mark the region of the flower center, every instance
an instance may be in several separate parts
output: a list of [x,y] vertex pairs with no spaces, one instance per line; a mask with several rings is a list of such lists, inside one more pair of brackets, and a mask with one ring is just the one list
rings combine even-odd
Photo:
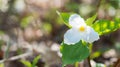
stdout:
[[79,31],[83,31],[81,32],[85,31],[85,26],[81,26],[79,29]]

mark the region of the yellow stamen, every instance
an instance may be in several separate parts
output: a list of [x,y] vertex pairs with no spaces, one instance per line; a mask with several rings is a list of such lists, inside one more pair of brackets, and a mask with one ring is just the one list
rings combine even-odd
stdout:
[[85,31],[85,27],[83,26],[82,25],[79,29],[79,31],[83,31],[81,32]]

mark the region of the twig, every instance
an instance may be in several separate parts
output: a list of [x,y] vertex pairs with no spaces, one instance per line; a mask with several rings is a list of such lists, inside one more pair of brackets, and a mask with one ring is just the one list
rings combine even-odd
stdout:
[[89,67],[92,67],[90,61],[90,55],[87,59],[88,61]]
[[32,52],[27,52],[29,53],[26,53],[16,56],[11,57],[11,58],[0,60],[0,63],[3,63],[7,61],[12,61],[25,57],[29,56],[33,54]]

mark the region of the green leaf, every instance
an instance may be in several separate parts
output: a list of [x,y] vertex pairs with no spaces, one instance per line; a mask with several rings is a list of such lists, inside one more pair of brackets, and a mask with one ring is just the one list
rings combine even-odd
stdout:
[[69,13],[61,13],[57,11],[57,13],[64,22],[66,26],[67,25],[69,27],[71,27],[68,22],[69,22],[69,18],[71,14]]
[[2,63],[0,63],[0,67],[4,67],[4,64]]
[[72,64],[76,62],[81,61],[85,59],[89,56],[89,50],[87,46],[85,45],[80,41],[80,42],[73,45],[68,45],[64,43],[62,43],[60,48],[62,55],[62,60],[64,65],[68,64]]
[[41,26],[44,28],[42,29],[46,31],[46,33],[50,34],[52,30],[52,24],[50,23],[45,23]]
[[95,51],[97,52],[92,53],[90,57],[91,58],[93,59],[98,57],[102,54],[101,53],[100,51]]
[[115,18],[114,21],[117,25],[118,23],[118,27],[120,27],[120,18]]
[[97,14],[94,15],[86,20],[86,24],[90,26],[91,26],[93,22],[94,22],[97,16]]
[[40,55],[39,55],[33,60],[32,67],[35,67],[37,63],[40,58]]
[[33,20],[33,16],[29,15],[31,16],[27,16],[22,19],[20,24],[22,28],[23,28],[27,27],[29,23]]
[[96,32],[98,32],[99,35],[103,35],[114,31],[118,29],[119,27],[120,29],[120,19],[115,19],[115,21],[103,20],[99,20],[95,22],[92,26]]
[[0,29],[0,35],[1,35],[5,34],[3,30],[2,32]]
[[21,61],[24,65],[28,67],[32,67],[32,66],[31,62],[30,62],[26,60],[21,60]]

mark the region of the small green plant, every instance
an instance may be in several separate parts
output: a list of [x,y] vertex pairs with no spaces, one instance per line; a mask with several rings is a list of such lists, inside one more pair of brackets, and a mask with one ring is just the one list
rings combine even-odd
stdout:
[[32,63],[29,61],[25,60],[21,60],[22,63],[27,67],[38,67],[36,65],[39,59],[41,58],[40,55],[36,57],[32,62]]
[[0,67],[4,67],[4,64],[2,63],[1,62]]
[[[77,14],[67,13],[61,13],[57,11],[58,15],[62,18],[65,24],[66,25],[70,28],[69,29],[64,35],[64,39],[62,43],[61,42],[60,50],[62,54],[62,57],[63,67],[68,64],[76,64],[74,63],[82,61],[88,58],[89,64],[90,62],[91,56],[90,54],[92,50],[92,44],[93,42],[98,40],[98,38],[99,40],[101,35],[106,35],[104,34],[110,33],[114,31],[115,31],[120,28],[120,18],[115,18],[115,20],[114,21],[104,20],[99,20],[95,21],[95,20],[97,16],[97,14],[96,14],[89,18],[85,21],[82,17]],[[97,64],[96,67],[105,67],[105,65]],[[91,67],[91,64],[88,65]],[[99,55],[100,54],[96,55],[99,56]]]

